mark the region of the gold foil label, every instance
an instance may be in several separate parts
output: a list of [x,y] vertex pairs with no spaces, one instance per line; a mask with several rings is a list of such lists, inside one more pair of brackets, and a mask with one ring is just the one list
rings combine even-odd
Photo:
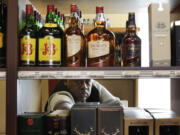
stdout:
[[44,26],[45,27],[51,28],[59,26],[55,23],[45,23]]
[[59,38],[55,38],[52,36],[45,36],[44,38],[40,38],[39,41],[39,61],[61,61],[61,39]]

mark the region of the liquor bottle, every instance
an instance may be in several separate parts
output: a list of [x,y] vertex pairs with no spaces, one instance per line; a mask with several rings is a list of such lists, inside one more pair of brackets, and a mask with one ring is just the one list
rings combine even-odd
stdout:
[[110,31],[106,29],[106,25],[105,23],[106,21],[104,15],[104,8],[102,7],[96,7],[96,13],[95,24],[95,28],[87,34],[86,38],[87,42],[86,40],[87,46],[86,44],[87,52],[87,66],[100,67],[110,66],[114,66],[114,60],[115,42],[115,38],[114,34]]
[[6,30],[7,14],[7,7],[5,2],[1,0],[0,1],[0,67],[5,67],[6,63]]
[[128,28],[128,32],[124,39],[123,38],[122,50],[123,66],[132,66],[130,67],[137,66],[141,66],[141,40],[136,34],[136,30],[135,17],[135,13],[129,13]]
[[46,22],[43,27],[39,30],[38,41],[38,65],[43,66],[61,66],[62,64],[63,44],[64,33],[63,30],[59,27],[58,27],[57,23],[54,22],[54,18],[55,14],[54,9],[54,5],[48,5],[47,8]]
[[20,65],[23,66],[35,66],[36,62],[36,32],[37,32],[34,23],[35,19],[34,21],[33,10],[32,5],[26,5],[26,19],[25,24],[26,24],[24,28],[21,30],[19,38],[20,38]]
[[85,52],[84,54],[85,48],[85,38],[81,30],[78,26],[77,14],[76,9],[77,11],[77,5],[73,4],[72,3],[71,8],[70,23],[70,27],[68,28],[67,29],[65,33],[65,65],[68,66],[73,67],[84,66],[85,64]]

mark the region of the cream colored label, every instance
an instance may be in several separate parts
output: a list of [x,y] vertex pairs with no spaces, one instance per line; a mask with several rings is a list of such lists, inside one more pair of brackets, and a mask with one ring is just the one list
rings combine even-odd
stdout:
[[60,61],[61,59],[61,39],[59,38],[55,38],[52,36],[45,36],[44,38],[40,38],[39,41],[39,61]]
[[69,57],[74,55],[80,51],[81,47],[81,36],[73,35],[72,36],[68,36],[67,39],[67,56]]
[[110,53],[110,46],[109,41],[103,41],[99,40],[97,41],[92,41],[88,42],[88,58],[93,58],[102,56],[106,55]]
[[0,48],[4,47],[3,46],[3,33],[0,32]]
[[31,38],[31,37],[27,35],[28,36],[23,36],[25,37],[21,38],[21,60],[28,61],[35,61],[35,53],[36,43],[36,39],[35,38]]

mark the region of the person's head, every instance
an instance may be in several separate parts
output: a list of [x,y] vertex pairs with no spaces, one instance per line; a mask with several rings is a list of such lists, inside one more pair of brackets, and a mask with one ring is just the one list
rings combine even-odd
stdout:
[[67,87],[69,91],[72,95],[73,96],[75,101],[78,102],[82,102],[86,101],[86,99],[90,96],[91,92],[92,84],[92,80],[90,79],[85,79],[83,80],[67,80],[64,82]]

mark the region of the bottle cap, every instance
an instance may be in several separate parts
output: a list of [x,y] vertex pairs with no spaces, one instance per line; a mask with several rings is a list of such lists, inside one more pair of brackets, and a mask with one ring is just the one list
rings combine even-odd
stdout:
[[60,12],[58,10],[58,16],[60,19],[61,15]]
[[48,5],[47,7],[47,11],[50,12],[54,12],[54,5]]
[[32,5],[28,4],[27,6],[26,4],[26,14],[33,14],[33,10]]
[[56,7],[54,10],[57,15],[58,11]]
[[129,14],[128,21],[128,25],[135,25],[135,13],[134,12],[130,12]]
[[104,7],[102,6],[97,6],[96,9],[96,13],[104,13]]
[[77,10],[77,5],[75,4],[71,4],[71,12],[76,12]]

